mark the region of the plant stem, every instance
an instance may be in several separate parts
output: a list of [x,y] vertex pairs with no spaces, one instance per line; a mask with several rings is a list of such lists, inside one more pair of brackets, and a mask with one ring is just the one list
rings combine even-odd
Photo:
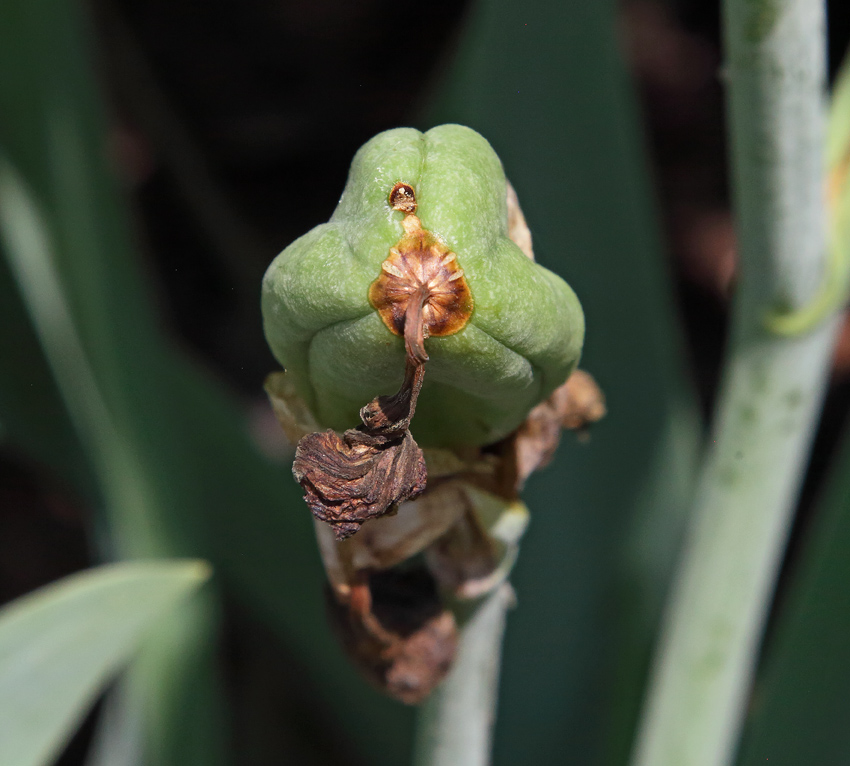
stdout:
[[507,611],[515,599],[510,584],[503,583],[481,603],[463,628],[460,645],[454,666],[448,677],[421,708],[418,718],[414,757],[414,766],[486,766],[490,760],[491,738],[496,708],[501,649]]
[[835,310],[809,334],[781,338],[766,328],[768,313],[798,311],[814,298],[827,271],[824,178],[825,51],[823,3],[814,0],[724,0],[731,138],[740,258],[740,272],[729,351],[714,428],[701,477],[691,527],[666,617],[632,763],[636,766],[720,766],[731,762],[736,748],[765,617],[768,610],[821,400],[836,326]]

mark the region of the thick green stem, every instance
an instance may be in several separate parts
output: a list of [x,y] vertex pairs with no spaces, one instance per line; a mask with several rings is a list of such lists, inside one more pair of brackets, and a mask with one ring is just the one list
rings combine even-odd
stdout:
[[803,309],[817,293],[827,270],[824,193],[824,8],[819,0],[724,0],[732,154],[741,267],[730,348],[714,428],[698,490],[690,534],[667,613],[633,760],[634,766],[719,766],[730,763],[737,743],[760,640],[822,397],[836,324],[834,311],[809,334],[782,338],[768,330],[768,316]]
[[503,583],[480,604],[463,629],[461,642],[454,666],[449,676],[422,707],[418,720],[414,759],[415,766],[486,766],[490,760],[491,738],[496,708],[501,649],[507,611],[514,601],[513,590],[509,584]]

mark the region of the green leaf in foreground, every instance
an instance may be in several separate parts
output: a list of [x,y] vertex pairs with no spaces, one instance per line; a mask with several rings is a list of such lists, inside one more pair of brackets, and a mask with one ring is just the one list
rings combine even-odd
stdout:
[[0,610],[0,763],[9,766],[35,766],[50,763],[110,677],[129,659],[156,621],[209,577],[209,566],[199,561],[126,563],[106,566],[71,577],[41,589]]

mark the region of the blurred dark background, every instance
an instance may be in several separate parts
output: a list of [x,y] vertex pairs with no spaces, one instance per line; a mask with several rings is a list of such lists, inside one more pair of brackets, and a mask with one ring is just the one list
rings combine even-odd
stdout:
[[[279,456],[287,450],[265,404],[261,381],[276,365],[263,340],[259,311],[259,283],[271,258],[296,237],[329,217],[341,192],[351,157],[362,143],[382,129],[419,123],[469,9],[469,2],[435,0],[415,11],[387,0],[246,0],[236,5],[218,0],[94,0],[89,9],[98,67],[111,118],[109,151],[130,203],[146,269],[156,289],[164,324],[181,345],[240,393],[256,439],[268,455]],[[705,413],[710,412],[724,340],[728,305],[735,278],[735,240],[727,189],[718,2],[714,0],[628,0],[620,5],[621,41],[641,102],[648,148],[692,371]],[[44,468],[5,448],[0,454],[0,603],[90,563],[84,523],[88,511],[71,491]],[[850,402],[850,322],[836,351],[833,378],[795,538],[806,521],[807,502],[834,448]],[[229,647],[235,664],[243,652],[266,652],[267,675],[259,693],[267,695],[270,731],[296,703],[280,687],[304,689],[305,683],[264,640],[261,626]],[[830,69],[834,74],[850,39],[850,5],[840,0],[830,2]],[[303,750],[301,762],[338,762],[335,743],[328,741],[325,753]],[[322,740],[312,732],[301,732],[305,742]],[[64,762],[77,762],[73,746]]]

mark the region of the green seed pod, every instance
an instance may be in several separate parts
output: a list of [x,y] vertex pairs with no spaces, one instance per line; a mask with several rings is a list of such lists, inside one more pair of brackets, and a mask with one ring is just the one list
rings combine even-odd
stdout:
[[[426,282],[433,288],[421,308],[429,360],[412,430],[421,446],[450,447],[493,443],[520,426],[531,408],[549,396],[575,369],[583,343],[584,319],[577,296],[561,278],[529,259],[508,236],[507,184],[501,163],[488,142],[473,130],[459,125],[442,125],[425,133],[406,128],[383,132],[365,144],[355,156],[342,197],[330,221],[311,230],[286,248],[272,263],[264,278],[262,305],[266,336],[273,352],[320,424],[340,431],[358,425],[360,408],[375,397],[398,391],[405,372],[404,312],[415,286]],[[416,258],[424,254],[430,256],[434,271],[425,273]]]

